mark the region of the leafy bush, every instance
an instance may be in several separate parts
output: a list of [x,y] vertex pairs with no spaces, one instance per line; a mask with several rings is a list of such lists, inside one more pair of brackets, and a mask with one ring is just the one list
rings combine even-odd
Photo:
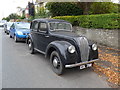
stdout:
[[111,14],[105,14],[91,15],[87,15],[73,16],[64,16],[52,17],[55,19],[61,19],[71,22],[73,26],[78,26],[86,28],[96,28],[111,29],[116,29],[120,28],[120,21],[119,23],[120,19],[120,15],[118,14],[113,14],[115,13]]
[[82,9],[78,7],[75,3],[69,2],[48,2],[46,5],[46,7],[52,15],[53,16],[61,16],[74,15],[81,15],[83,13]]
[[112,13],[117,13],[118,11],[118,5],[114,3],[110,2],[96,2],[92,3],[92,4],[90,8],[90,13],[93,14],[99,14]]

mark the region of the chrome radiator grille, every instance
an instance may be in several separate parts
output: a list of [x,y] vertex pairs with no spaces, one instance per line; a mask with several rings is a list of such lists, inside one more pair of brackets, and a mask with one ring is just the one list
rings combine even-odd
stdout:
[[79,37],[78,40],[80,52],[81,58],[82,63],[83,62],[88,61],[89,55],[89,47],[88,40],[84,37]]

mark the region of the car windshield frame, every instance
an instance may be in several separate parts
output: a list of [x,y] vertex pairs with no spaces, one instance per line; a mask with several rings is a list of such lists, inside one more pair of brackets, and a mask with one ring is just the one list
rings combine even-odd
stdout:
[[[16,26],[16,29],[30,29],[30,23],[19,23],[19,25],[16,23],[15,27]],[[29,24],[29,27],[24,27],[26,25]],[[20,26],[19,26],[20,25]]]
[[[66,31],[72,32],[72,25],[70,23],[64,22],[50,22],[48,23],[49,27],[50,31]],[[70,29],[53,29],[53,30],[50,28],[51,26],[50,25],[51,23],[60,24],[66,24],[70,25]]]

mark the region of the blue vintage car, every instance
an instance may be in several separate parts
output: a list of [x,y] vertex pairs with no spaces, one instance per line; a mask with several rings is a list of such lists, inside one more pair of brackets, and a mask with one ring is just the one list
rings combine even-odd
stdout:
[[10,38],[14,38],[15,43],[16,42],[21,41],[25,41],[27,37],[30,32],[30,23],[24,22],[14,22],[10,28],[10,32],[9,35],[10,33]]

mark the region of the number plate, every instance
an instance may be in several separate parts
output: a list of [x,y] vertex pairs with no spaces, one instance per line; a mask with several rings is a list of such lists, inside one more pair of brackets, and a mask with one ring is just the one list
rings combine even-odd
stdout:
[[81,65],[80,68],[81,69],[87,68],[84,66],[86,65]]
[[88,67],[92,67],[92,63],[88,63],[90,64],[82,65],[81,64],[80,69],[83,69]]

